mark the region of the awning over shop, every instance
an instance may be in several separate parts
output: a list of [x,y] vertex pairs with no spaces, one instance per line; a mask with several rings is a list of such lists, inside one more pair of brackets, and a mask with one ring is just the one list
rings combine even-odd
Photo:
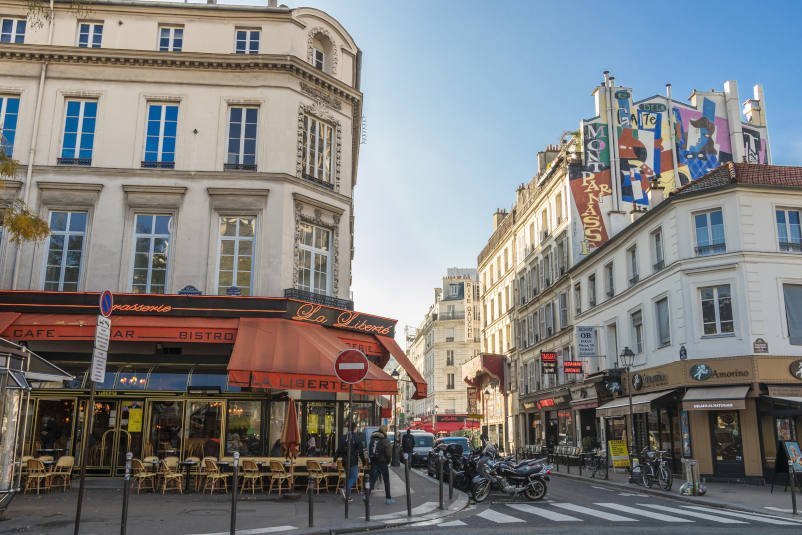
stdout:
[[683,410],[740,410],[745,409],[745,399],[750,387],[747,385],[740,385],[736,386],[706,387],[700,387],[688,388],[683,398]]
[[72,375],[46,360],[37,354],[10,341],[0,338],[0,351],[4,350],[8,353],[19,355],[26,361],[23,365],[22,374],[27,381],[41,381],[52,382],[65,381],[75,379]]
[[[261,318],[240,318],[236,340],[228,366],[229,384],[237,386],[308,391],[347,392],[349,385],[338,380],[334,371],[334,363],[339,352],[349,348],[326,328],[318,325],[281,319]],[[354,392],[376,394],[397,394],[397,382],[374,364],[370,363],[366,380],[354,386]]]
[[[596,415],[603,417],[614,417],[629,415],[629,397],[620,397],[616,399],[596,408]],[[673,389],[664,391],[643,394],[632,396],[632,413],[650,413],[652,401],[653,402],[676,391]]]
[[398,363],[405,371],[415,385],[415,392],[411,399],[425,399],[427,396],[427,384],[425,380],[393,338],[376,334],[376,338],[385,349],[395,358]]
[[480,387],[482,382],[482,375],[487,376],[492,381],[497,382],[502,392],[504,391],[505,367],[505,356],[496,354],[481,354],[463,364],[462,370],[464,381],[470,385],[476,387]]

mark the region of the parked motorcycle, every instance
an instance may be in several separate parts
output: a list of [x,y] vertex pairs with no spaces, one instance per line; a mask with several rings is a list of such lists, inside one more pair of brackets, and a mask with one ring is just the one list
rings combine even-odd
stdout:
[[463,456],[463,449],[461,445],[457,444],[451,444],[447,447],[444,455],[448,458],[448,464],[454,472],[454,487],[469,494],[477,503],[485,500],[489,494],[490,486],[490,480],[478,474],[477,469],[477,463],[479,459],[479,455],[475,454],[468,456]]

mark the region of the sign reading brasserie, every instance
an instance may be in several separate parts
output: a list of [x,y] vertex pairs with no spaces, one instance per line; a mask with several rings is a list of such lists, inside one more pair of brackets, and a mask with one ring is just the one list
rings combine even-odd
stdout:
[[542,374],[557,374],[557,352],[551,352],[541,351],[541,368]]

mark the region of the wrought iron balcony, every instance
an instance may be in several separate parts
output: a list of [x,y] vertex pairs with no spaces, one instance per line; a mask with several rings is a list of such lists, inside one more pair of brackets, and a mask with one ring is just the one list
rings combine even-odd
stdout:
[[353,301],[326,295],[293,288],[284,289],[284,298],[295,299],[320,304],[326,306],[349,310],[354,310],[354,306]]
[[58,158],[57,161],[58,165],[86,166],[91,166],[92,160],[91,158]]
[[700,245],[695,247],[695,252],[697,256],[703,256],[708,255],[726,253],[726,247],[725,243],[715,243],[711,244]]
[[224,166],[224,170],[229,171],[229,170],[250,171],[257,171],[257,164],[233,163],[225,163]]
[[141,161],[141,168],[170,169],[175,169],[175,162],[171,161]]

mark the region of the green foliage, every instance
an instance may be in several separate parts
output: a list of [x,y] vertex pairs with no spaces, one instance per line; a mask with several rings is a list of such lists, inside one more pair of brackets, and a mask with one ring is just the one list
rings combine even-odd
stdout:
[[[2,224],[11,241],[18,244],[29,241],[38,241],[47,237],[50,233],[48,223],[29,209],[22,200],[18,199],[12,201],[0,203],[0,211],[2,211]],[[6,155],[4,151],[0,150],[0,187],[4,187],[7,180],[15,177],[19,167],[19,163]]]

